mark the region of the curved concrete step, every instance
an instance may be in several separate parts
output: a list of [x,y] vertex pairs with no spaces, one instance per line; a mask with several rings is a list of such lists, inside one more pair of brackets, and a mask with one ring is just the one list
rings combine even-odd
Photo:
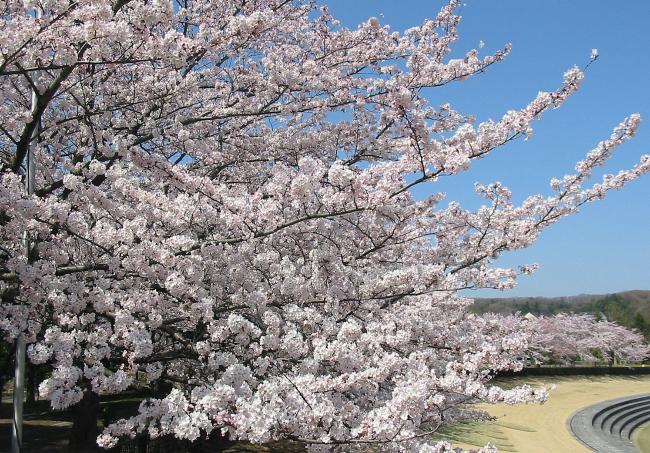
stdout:
[[[645,403],[650,400],[650,394],[643,394],[606,401],[590,406],[579,411],[570,419],[569,423],[572,433],[585,445],[597,453],[638,453],[628,436],[637,428],[637,424],[642,425],[641,420],[650,415],[650,409]],[[609,425],[614,418],[620,419],[615,427],[615,434],[609,433]],[[620,436],[619,424],[622,431],[625,427],[624,437]]]
[[625,410],[625,408],[631,404],[642,404],[650,400],[650,394],[649,396],[637,397],[626,400],[620,401],[611,405],[612,406],[607,406],[595,413],[592,419],[592,423],[595,427],[599,422],[602,428],[604,423],[606,422],[610,414],[615,413],[620,410]]
[[650,410],[637,414],[634,417],[630,418],[623,428],[621,429],[620,436],[622,438],[630,440],[632,439],[632,435],[635,429],[650,420]]
[[611,417],[615,415],[625,411],[633,407],[638,407],[648,405],[650,404],[650,397],[646,398],[642,398],[629,402],[629,403],[617,405],[618,406],[612,408],[608,408],[602,411],[599,415],[594,422],[594,426],[600,425],[601,428],[604,428],[607,422],[611,420]]
[[620,432],[628,419],[636,414],[643,412],[650,409],[650,402],[646,403],[641,403],[631,404],[618,409],[616,412],[611,414],[602,426],[602,431],[607,431],[611,434],[620,436]]

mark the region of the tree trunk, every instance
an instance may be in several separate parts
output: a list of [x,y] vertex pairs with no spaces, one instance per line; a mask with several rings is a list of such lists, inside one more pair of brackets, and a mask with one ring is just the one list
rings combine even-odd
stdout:
[[26,384],[25,388],[26,392],[26,401],[25,401],[28,406],[33,406],[36,401],[36,379],[37,367],[28,361],[27,360],[26,366],[27,370],[26,377]]
[[99,451],[96,441],[98,434],[97,424],[100,413],[99,396],[92,391],[86,391],[81,401],[73,408],[72,415],[72,420],[73,424],[71,429],[69,443],[69,451],[76,453],[86,453]]

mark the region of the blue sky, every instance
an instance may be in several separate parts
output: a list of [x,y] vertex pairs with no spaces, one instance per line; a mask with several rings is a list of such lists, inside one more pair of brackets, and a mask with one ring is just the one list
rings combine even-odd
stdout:
[[[523,107],[541,90],[553,90],[561,84],[563,72],[575,64],[581,67],[588,63],[592,47],[599,49],[600,57],[588,70],[581,90],[560,109],[548,112],[534,127],[533,137],[527,142],[519,141],[502,148],[464,174],[439,184],[435,190],[442,190],[468,207],[477,207],[481,201],[473,192],[473,182],[501,181],[513,191],[517,201],[532,193],[549,193],[548,180],[571,172],[575,163],[600,140],[608,137],[612,128],[630,113],[639,112],[645,120],[636,138],[621,148],[605,170],[610,173],[632,166],[641,154],[650,153],[650,2],[643,0],[621,2],[586,0],[501,0],[497,1],[467,0],[461,11],[460,39],[453,54],[460,55],[484,40],[484,52],[494,51],[511,42],[514,50],[507,59],[478,77],[433,91],[427,96],[435,106],[448,101],[460,112],[477,114],[477,120],[500,117],[506,110]],[[633,289],[650,289],[650,175],[610,195],[606,200],[589,205],[578,214],[547,229],[532,248],[507,254],[498,261],[501,266],[537,262],[542,266],[534,275],[520,279],[518,288],[506,292],[482,291],[471,294],[477,296],[554,296],[587,293],[605,293]],[[443,2],[428,0],[321,0],[345,26],[352,27],[372,16],[400,31],[417,24],[425,17],[433,17]]]

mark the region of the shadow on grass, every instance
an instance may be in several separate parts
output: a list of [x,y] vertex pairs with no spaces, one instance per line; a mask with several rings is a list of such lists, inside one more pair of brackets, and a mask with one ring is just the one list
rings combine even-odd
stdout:
[[496,447],[501,451],[506,452],[516,453],[517,451],[514,446],[509,440],[507,435],[502,429],[506,427],[510,429],[518,429],[530,431],[528,427],[517,427],[513,425],[490,421],[476,422],[460,423],[447,427],[434,436],[434,440],[446,440],[454,444],[458,443],[465,444],[477,447],[483,447],[489,443]]

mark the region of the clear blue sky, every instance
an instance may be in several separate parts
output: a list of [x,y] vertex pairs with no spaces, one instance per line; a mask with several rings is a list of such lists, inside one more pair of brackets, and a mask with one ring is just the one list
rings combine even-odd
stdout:
[[[513,191],[517,201],[532,193],[549,193],[548,179],[571,172],[575,163],[627,115],[638,111],[644,119],[637,137],[620,149],[605,171],[611,173],[633,165],[642,153],[650,153],[650,1],[542,0],[529,1],[513,0],[467,0],[461,11],[460,39],[453,54],[460,55],[484,40],[484,52],[491,52],[511,42],[514,50],[507,59],[476,78],[434,91],[428,97],[434,105],[450,101],[460,112],[476,114],[478,119],[497,118],[508,109],[521,108],[541,90],[553,90],[560,84],[565,70],[577,63],[581,68],[588,62],[592,47],[600,50],[600,57],[588,70],[581,90],[560,109],[548,112],[535,126],[532,140],[520,141],[502,148],[463,175],[438,186],[467,207],[477,207],[481,201],[473,193],[473,182],[501,181]],[[650,289],[650,179],[650,174],[603,200],[583,208],[582,212],[547,229],[533,247],[506,255],[498,262],[503,265],[537,262],[542,266],[534,275],[520,279],[518,288],[506,292],[484,291],[471,293],[476,296],[550,296],[613,292],[632,289]],[[374,15],[399,32],[418,23],[425,17],[433,17],[443,2],[428,0],[318,0],[329,5],[333,13],[345,26],[352,27]]]

